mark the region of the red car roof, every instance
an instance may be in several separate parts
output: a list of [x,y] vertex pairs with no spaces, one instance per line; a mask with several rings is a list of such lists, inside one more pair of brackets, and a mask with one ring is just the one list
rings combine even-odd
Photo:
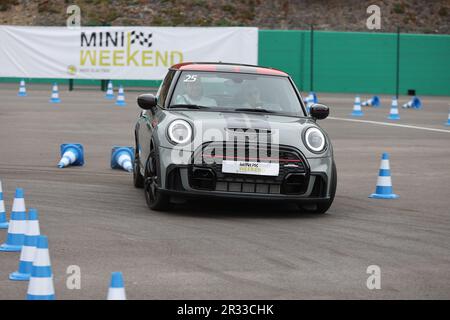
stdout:
[[288,76],[288,74],[282,71],[272,68],[262,67],[258,66],[241,64],[223,63],[216,63],[187,62],[174,65],[169,69],[181,70],[204,71],[234,72],[239,73],[250,73],[271,75],[284,76]]

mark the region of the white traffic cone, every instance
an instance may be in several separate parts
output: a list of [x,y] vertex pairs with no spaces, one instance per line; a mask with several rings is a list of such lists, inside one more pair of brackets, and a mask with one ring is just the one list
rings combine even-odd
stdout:
[[53,103],[60,103],[61,101],[59,97],[59,92],[57,83],[54,83],[52,87],[52,92],[50,102]]
[[107,91],[105,97],[107,99],[114,99],[115,96],[114,95],[113,84],[111,80],[108,83],[107,87]]
[[25,233],[24,244],[22,248],[19,263],[18,271],[14,272],[9,275],[9,280],[24,281],[28,281],[31,275],[32,264],[34,259],[38,236],[40,235],[40,231],[38,217],[38,213],[36,209],[31,209],[30,207],[28,214],[27,224]]
[[80,166],[84,165],[84,149],[82,145],[78,144],[74,143],[76,144],[62,144],[60,147],[60,151],[61,159],[58,164],[59,169],[60,168],[64,168],[70,165],[73,166]]
[[390,113],[388,117],[388,119],[393,120],[399,120],[400,118],[398,109],[398,105],[397,98],[395,97],[393,97],[391,106]]
[[363,116],[363,113],[361,109],[360,97],[356,95],[355,100],[352,113],[351,112],[351,116],[359,116],[357,117]]
[[31,271],[27,293],[27,300],[55,300],[55,295],[53,281],[53,275],[50,261],[47,236],[41,235],[37,237],[37,244],[33,261]]
[[26,88],[25,83],[26,82],[22,79],[20,82],[18,94],[18,96],[27,96]]
[[5,208],[3,196],[2,187],[2,183],[0,180],[0,229],[7,229],[9,225],[8,221],[7,221]]
[[126,295],[124,285],[123,277],[121,272],[113,272],[111,276],[111,281],[110,286],[108,291],[107,300],[126,300]]
[[24,241],[26,229],[26,209],[23,189],[17,188],[15,193],[15,197],[13,202],[13,206],[11,214],[6,242],[0,246],[0,251],[4,251],[15,252],[21,251]]
[[121,106],[125,106],[126,104],[125,100],[124,89],[122,85],[121,84],[118,91],[118,95],[116,101],[116,105]]
[[118,168],[122,169],[126,171],[131,172],[133,171],[134,151],[134,147],[120,147],[116,146],[112,148],[111,157],[111,168],[115,169]]
[[395,199],[399,197],[399,196],[393,193],[392,185],[390,168],[389,161],[389,156],[387,153],[383,153],[379,171],[379,175],[377,181],[376,189],[375,193],[372,194],[368,197],[378,199]]

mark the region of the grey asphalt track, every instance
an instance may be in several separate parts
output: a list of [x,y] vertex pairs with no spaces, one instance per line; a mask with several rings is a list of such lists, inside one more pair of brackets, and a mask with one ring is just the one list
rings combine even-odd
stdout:
[[[62,104],[49,104],[50,86],[28,85],[28,98],[17,97],[17,85],[0,84],[0,172],[8,215],[16,187],[24,187],[27,206],[38,208],[40,215],[41,232],[48,236],[57,299],[105,299],[112,271],[123,271],[128,298],[137,299],[450,299],[450,128],[446,126],[450,97],[423,97],[424,110],[400,110],[401,120],[395,123],[447,130],[443,132],[330,119],[319,122],[332,138],[338,170],[338,187],[335,201],[328,214],[318,215],[297,212],[291,205],[203,201],[175,207],[171,212],[152,212],[146,206],[142,190],[133,188],[130,173],[109,169],[110,154],[112,145],[133,145],[133,123],[140,112],[134,101],[141,91],[126,91],[127,107],[117,107],[96,89],[68,92],[66,87],[60,87]],[[9,281],[7,275],[17,269],[19,253],[0,253],[0,299],[25,299],[27,284]],[[380,159],[382,152],[389,152],[394,191],[401,196],[396,200],[376,200],[367,198],[375,189]],[[85,146],[86,166],[58,169],[59,145],[65,142],[79,142]],[[330,106],[333,118],[349,118],[355,96],[347,94],[319,94],[319,99]],[[364,108],[364,120],[388,122],[390,96],[382,96],[382,109]],[[69,290],[66,286],[66,267],[77,264],[81,269],[81,290]],[[378,265],[381,269],[381,290],[369,290],[366,286],[368,265]],[[0,229],[0,242],[4,241],[7,232]],[[405,103],[408,97],[400,97],[400,103]]]

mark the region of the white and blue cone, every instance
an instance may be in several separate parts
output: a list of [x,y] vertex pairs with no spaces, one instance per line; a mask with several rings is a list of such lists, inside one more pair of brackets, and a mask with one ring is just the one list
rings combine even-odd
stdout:
[[446,126],[450,126],[450,111],[449,109],[448,118],[448,119],[446,123],[445,124]]
[[378,96],[373,96],[372,98],[362,102],[361,105],[361,106],[365,106],[380,107],[380,100]]
[[113,272],[111,276],[111,281],[107,296],[107,300],[126,300],[126,295],[124,285],[123,277],[121,272]]
[[23,96],[21,97],[27,96],[26,88],[25,83],[26,82],[22,79],[20,82],[19,87],[18,96]]
[[110,100],[114,99],[115,95],[114,96],[113,84],[111,80],[108,83],[107,87],[107,91],[105,97],[105,98]]
[[0,180],[0,229],[7,229],[9,225],[9,224],[7,220],[4,202],[2,188],[2,183]]
[[84,149],[82,145],[78,144],[74,143],[76,144],[62,144],[60,147],[61,160],[59,161],[58,166],[60,168],[64,168],[70,165],[73,166],[80,166],[84,165]]
[[399,120],[400,118],[398,108],[398,102],[396,97],[393,97],[391,106],[390,113],[388,117],[389,120]]
[[52,92],[51,96],[50,103],[60,103],[61,101],[59,97],[59,92],[57,83],[54,83],[52,87]]
[[355,100],[352,113],[349,115],[353,116],[357,116],[358,117],[363,116],[363,113],[361,109],[360,97],[356,95]]
[[420,99],[416,96],[413,97],[413,98],[402,106],[404,108],[409,108],[420,109],[422,108],[422,104]]
[[316,94],[314,92],[310,92],[304,101],[306,104],[308,100],[312,103],[318,103],[318,99]]
[[393,193],[390,168],[389,161],[389,156],[387,153],[383,153],[379,171],[375,193],[371,194],[368,198],[383,199],[395,199],[400,197]]
[[21,251],[24,241],[26,229],[26,209],[23,189],[17,187],[15,194],[8,230],[6,242],[0,245],[0,251],[17,252]]
[[125,106],[126,104],[125,100],[124,89],[122,85],[121,84],[118,91],[118,95],[116,101],[116,105],[121,106]]
[[22,248],[19,262],[18,271],[14,272],[9,275],[9,280],[22,281],[28,281],[31,275],[32,265],[34,259],[37,243],[38,237],[40,234],[40,230],[38,218],[38,213],[36,209],[31,209],[30,207],[28,214],[27,224],[25,233],[24,244]]
[[132,147],[122,147],[116,146],[112,148],[111,157],[111,168],[116,169],[122,169],[129,172],[133,172],[134,152],[134,148]]
[[53,275],[50,261],[48,245],[48,237],[41,235],[37,237],[37,243],[33,260],[27,293],[27,300],[55,300],[55,295],[53,281]]

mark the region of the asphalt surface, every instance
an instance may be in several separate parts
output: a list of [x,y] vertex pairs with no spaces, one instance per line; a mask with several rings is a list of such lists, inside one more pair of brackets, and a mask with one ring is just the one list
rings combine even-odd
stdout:
[[[424,110],[400,110],[401,120],[394,123],[448,130],[444,132],[339,120],[334,118],[350,118],[354,96],[319,94],[319,99],[330,106],[332,118],[319,122],[332,138],[338,171],[338,186],[335,202],[326,215],[302,214],[290,205],[203,201],[177,206],[170,212],[152,212],[146,206],[142,189],[134,189],[130,173],[110,169],[110,154],[112,145],[132,145],[134,122],[139,112],[134,100],[140,91],[126,92],[127,107],[117,107],[96,89],[68,92],[66,87],[60,87],[62,104],[49,104],[50,86],[28,86],[28,98],[16,97],[17,85],[0,84],[0,172],[8,215],[16,187],[24,187],[27,207],[38,208],[40,215],[41,233],[48,236],[57,299],[105,299],[112,271],[123,271],[128,298],[137,299],[450,299],[450,128],[445,126],[450,101],[448,97],[423,97]],[[0,299],[24,299],[28,284],[8,281],[8,274],[18,269],[19,253],[0,253]],[[382,152],[389,152],[394,191],[401,196],[396,200],[376,200],[367,198],[375,189],[380,159]],[[79,142],[85,146],[86,166],[58,169],[59,145],[65,142]],[[383,96],[381,109],[365,108],[363,120],[386,122],[391,98]],[[369,290],[366,286],[368,265],[378,265],[381,269],[381,290]],[[81,269],[81,290],[69,290],[66,285],[68,265],[78,265]],[[4,241],[7,232],[0,229],[0,242]],[[405,103],[408,97],[401,97],[400,103]]]

